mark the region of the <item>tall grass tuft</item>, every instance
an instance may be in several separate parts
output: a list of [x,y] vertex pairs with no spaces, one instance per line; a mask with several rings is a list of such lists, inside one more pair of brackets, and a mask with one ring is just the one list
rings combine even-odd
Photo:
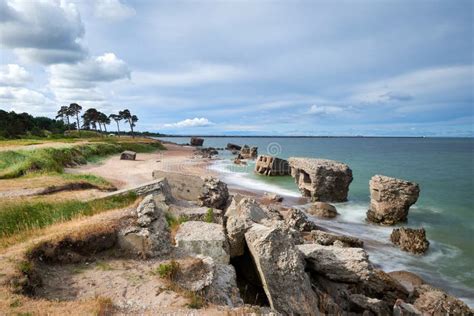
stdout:
[[106,198],[84,202],[84,201],[73,200],[69,201],[49,202],[34,201],[30,202],[7,202],[0,205],[0,238],[7,237],[20,232],[32,229],[41,228],[57,222],[66,221],[78,216],[89,216],[100,212],[117,208],[122,208],[131,204],[136,200],[137,196],[134,192],[125,195],[113,196]]

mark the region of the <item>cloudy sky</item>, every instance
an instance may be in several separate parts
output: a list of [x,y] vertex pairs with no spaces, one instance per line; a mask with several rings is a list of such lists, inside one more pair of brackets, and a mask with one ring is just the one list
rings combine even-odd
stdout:
[[94,107],[108,114],[126,108],[139,117],[137,129],[178,134],[366,135],[409,135],[474,136],[474,38],[473,1],[398,1],[393,0],[331,1],[239,1],[65,0],[0,0],[0,109],[53,117],[59,106],[77,102],[85,108]]

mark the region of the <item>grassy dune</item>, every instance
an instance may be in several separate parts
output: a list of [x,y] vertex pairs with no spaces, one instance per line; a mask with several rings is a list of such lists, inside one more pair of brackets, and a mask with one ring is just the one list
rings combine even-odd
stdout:
[[19,235],[26,234],[30,231],[48,226],[57,222],[67,221],[79,216],[90,216],[105,211],[125,207],[132,204],[136,201],[137,197],[136,193],[131,193],[123,195],[115,196],[85,202],[76,200],[51,202],[37,201],[31,201],[27,202],[21,201],[7,202],[0,204],[0,249],[9,244],[8,237],[15,235]]
[[85,164],[89,161],[93,161],[106,156],[119,153],[125,150],[130,150],[142,153],[165,149],[161,143],[157,142],[153,142],[111,141],[106,142],[99,142],[68,147],[60,148],[42,148],[31,150],[26,150],[4,151],[0,152],[0,179],[5,179],[16,178],[27,174],[31,172],[63,172],[64,167],[81,164]]

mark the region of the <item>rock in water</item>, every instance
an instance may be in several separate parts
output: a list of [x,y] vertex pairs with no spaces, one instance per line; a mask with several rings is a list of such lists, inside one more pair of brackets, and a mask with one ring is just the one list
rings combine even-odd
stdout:
[[305,269],[302,257],[291,240],[281,228],[277,227],[268,227],[258,224],[254,224],[245,234],[245,239],[249,248],[251,255],[256,266],[271,308],[283,314],[295,315],[314,315],[319,314],[317,310],[318,302],[316,295],[312,289],[309,278],[304,269]]
[[414,204],[418,199],[420,190],[418,184],[399,179],[378,175],[374,175],[370,181],[370,189],[371,199],[370,208],[367,213],[367,220],[376,223],[387,225],[391,225],[408,220],[407,219],[408,213],[410,206]]
[[347,201],[349,186],[353,179],[352,175],[352,171],[346,164],[330,160],[306,158],[289,158],[289,164],[291,168],[291,175],[294,179],[301,193],[307,197],[311,197],[312,201],[339,202]]
[[187,252],[211,257],[215,262],[225,264],[229,263],[229,247],[224,230],[222,225],[213,223],[209,223],[198,221],[189,221],[180,225],[175,237],[175,239],[177,246]]
[[290,169],[288,161],[276,157],[264,155],[260,155],[257,159],[254,171],[259,174],[269,176],[282,176],[290,174]]
[[258,152],[258,148],[256,147],[249,147],[248,145],[244,145],[241,149],[241,150],[238,157],[241,159],[253,159],[257,158]]
[[473,310],[462,301],[434,287],[427,284],[416,287],[412,298],[414,307],[424,315],[473,315]]
[[225,209],[227,205],[229,198],[229,194],[228,189],[226,184],[218,179],[213,177],[205,177],[201,193],[198,198],[200,205],[203,206],[220,209]]
[[305,231],[307,232],[318,229],[317,225],[312,221],[310,220],[306,214],[302,211],[296,208],[290,208],[286,213],[284,216],[285,221],[289,227],[293,228],[298,231],[302,232]]
[[429,242],[426,238],[426,233],[424,228],[416,229],[402,227],[393,230],[390,237],[392,243],[398,246],[401,250],[409,252],[416,254],[422,254],[427,251],[429,246]]
[[136,152],[130,151],[125,151],[121,153],[120,159],[123,160],[135,160],[136,158]]
[[234,151],[240,151],[242,147],[238,145],[230,143],[228,143],[226,147],[227,150]]
[[192,146],[202,146],[204,142],[204,139],[196,137],[191,137],[190,144]]
[[151,194],[144,198],[137,208],[136,213],[136,225],[131,225],[124,228],[118,233],[118,243],[120,248],[127,252],[145,257],[154,257],[168,254],[171,250],[170,232],[162,209],[157,206],[153,195]]
[[328,203],[322,202],[314,202],[307,210],[308,213],[314,216],[316,216],[324,218],[333,218],[337,216],[338,214],[337,209],[332,205]]

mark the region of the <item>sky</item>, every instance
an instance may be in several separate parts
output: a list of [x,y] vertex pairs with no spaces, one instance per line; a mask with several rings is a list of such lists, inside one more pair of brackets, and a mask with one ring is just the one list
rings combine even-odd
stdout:
[[0,109],[54,117],[60,106],[76,102],[86,108],[93,107],[107,114],[115,113],[126,108],[138,116],[137,130],[185,135],[267,135],[474,136],[474,1],[389,0],[333,1],[232,0],[226,1],[90,0],[0,0]]

